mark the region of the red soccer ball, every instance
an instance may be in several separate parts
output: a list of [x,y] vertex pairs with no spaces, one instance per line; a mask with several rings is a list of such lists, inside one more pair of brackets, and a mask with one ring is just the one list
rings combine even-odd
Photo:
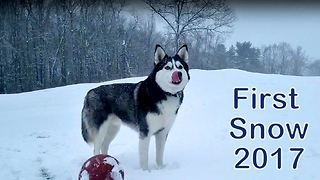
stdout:
[[118,160],[113,157],[108,155],[100,154],[101,155],[96,155],[87,160],[83,165],[79,174],[79,176],[78,180],[123,180],[124,178],[124,172],[122,168],[120,166]]

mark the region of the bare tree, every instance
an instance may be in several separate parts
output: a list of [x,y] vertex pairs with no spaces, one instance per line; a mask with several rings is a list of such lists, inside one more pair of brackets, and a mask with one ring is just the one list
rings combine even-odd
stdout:
[[303,72],[308,58],[307,57],[301,47],[297,47],[295,50],[289,43],[282,42],[284,43],[275,44],[267,46],[262,48],[261,60],[264,67],[264,72],[267,73],[277,74],[296,75],[303,75]]
[[174,34],[175,42],[175,48],[177,49],[181,40],[185,35],[189,33],[203,31],[207,31],[213,33],[222,33],[229,32],[235,19],[233,12],[226,2],[226,0],[204,0],[200,1],[196,0],[169,0],[165,1],[153,0],[145,0],[145,3],[150,7],[152,11],[160,16],[170,28],[171,32]]
[[312,62],[308,65],[308,75],[316,76],[320,76],[320,59],[316,60]]

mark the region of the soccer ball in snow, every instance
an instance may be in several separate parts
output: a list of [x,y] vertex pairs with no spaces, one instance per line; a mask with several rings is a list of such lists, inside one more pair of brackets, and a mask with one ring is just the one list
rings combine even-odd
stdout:
[[124,173],[123,169],[119,166],[119,164],[118,160],[111,156],[107,155],[99,154],[101,155],[96,155],[87,160],[83,165],[80,172],[78,180],[123,180],[124,178]]

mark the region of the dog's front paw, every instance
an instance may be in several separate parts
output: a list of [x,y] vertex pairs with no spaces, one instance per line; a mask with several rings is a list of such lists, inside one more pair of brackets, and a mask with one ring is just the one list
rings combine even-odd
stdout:
[[151,172],[151,170],[147,167],[141,167],[142,170],[146,172]]
[[165,164],[157,164],[157,169],[162,169],[166,168],[167,165]]
[[140,164],[140,168],[144,171],[150,171],[149,166],[148,168],[148,163],[142,162]]

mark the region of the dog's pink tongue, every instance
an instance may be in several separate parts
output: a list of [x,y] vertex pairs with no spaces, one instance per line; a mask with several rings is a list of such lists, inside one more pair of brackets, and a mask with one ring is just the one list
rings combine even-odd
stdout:
[[178,76],[178,71],[174,71],[172,74],[172,81],[176,82],[180,81],[179,74]]

